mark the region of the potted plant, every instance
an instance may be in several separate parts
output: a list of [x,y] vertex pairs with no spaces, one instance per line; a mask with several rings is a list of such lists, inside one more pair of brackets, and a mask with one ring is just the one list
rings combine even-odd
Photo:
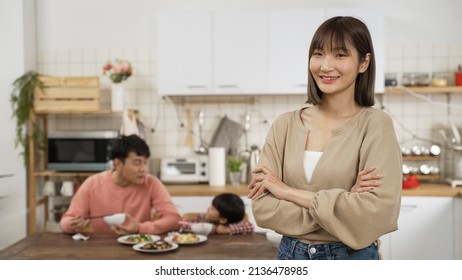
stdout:
[[[16,119],[15,146],[21,145],[23,149],[22,153],[25,165],[27,161],[29,152],[28,139],[28,131],[26,127],[31,115],[30,115],[34,107],[34,91],[36,87],[43,88],[43,83],[39,80],[40,75],[34,71],[28,71],[13,82],[13,90],[10,96],[10,101],[13,108],[13,117]],[[38,123],[35,120],[33,124],[34,128],[34,136],[33,134],[34,143],[38,145],[38,148],[42,149],[44,144],[38,139],[42,139],[42,135],[40,127]]]
[[229,174],[230,183],[233,185],[240,185],[241,183],[241,175],[242,165],[245,159],[243,156],[235,156],[231,155],[227,157],[226,164]]

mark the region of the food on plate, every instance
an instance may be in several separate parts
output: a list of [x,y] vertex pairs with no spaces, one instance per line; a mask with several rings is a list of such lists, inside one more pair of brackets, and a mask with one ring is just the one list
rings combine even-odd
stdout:
[[140,249],[147,250],[167,250],[173,247],[172,244],[162,240],[144,244]]
[[152,241],[151,235],[145,234],[134,234],[136,235],[131,235],[126,238],[125,240],[126,242],[135,243],[147,242]]
[[177,235],[172,238],[172,241],[179,243],[194,243],[199,241],[200,240],[198,236],[194,234],[190,233],[186,233],[188,234],[181,234]]

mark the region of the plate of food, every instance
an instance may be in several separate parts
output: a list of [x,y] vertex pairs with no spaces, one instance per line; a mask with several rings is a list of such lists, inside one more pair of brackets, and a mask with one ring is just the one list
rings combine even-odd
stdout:
[[130,245],[132,245],[145,242],[150,242],[157,241],[161,239],[160,236],[148,234],[130,234],[132,235],[127,235],[118,237],[117,241],[120,243]]
[[189,233],[181,233],[179,234],[171,235],[164,238],[165,241],[170,242],[176,243],[181,245],[185,245],[196,244],[204,242],[207,240],[207,236],[197,234]]
[[156,240],[158,241],[145,242],[139,243],[132,246],[132,248],[136,251],[147,253],[160,253],[165,252],[172,251],[178,248],[179,246],[178,244],[161,240]]

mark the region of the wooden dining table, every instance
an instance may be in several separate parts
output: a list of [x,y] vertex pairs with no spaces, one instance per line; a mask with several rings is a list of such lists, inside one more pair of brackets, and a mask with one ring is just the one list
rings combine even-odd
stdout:
[[71,235],[60,233],[40,232],[29,236],[22,240],[0,251],[0,259],[33,260],[146,260],[154,259],[167,260],[247,260],[272,260],[276,259],[277,249],[267,240],[265,235],[261,233],[256,233],[248,235],[209,235],[206,241],[197,244],[185,245],[180,245],[176,250],[157,253],[147,253],[136,251],[130,245],[122,244],[117,241],[117,236],[109,234],[90,234],[90,239],[85,241],[81,240],[77,241],[72,239]]

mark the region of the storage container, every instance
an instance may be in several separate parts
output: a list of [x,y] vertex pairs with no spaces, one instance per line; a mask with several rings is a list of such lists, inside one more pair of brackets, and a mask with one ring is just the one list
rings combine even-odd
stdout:
[[44,87],[43,90],[37,87],[34,93],[34,108],[35,112],[40,113],[65,112],[91,112],[98,111],[100,107],[100,100],[99,77],[63,77],[43,76],[39,78],[42,82]]

